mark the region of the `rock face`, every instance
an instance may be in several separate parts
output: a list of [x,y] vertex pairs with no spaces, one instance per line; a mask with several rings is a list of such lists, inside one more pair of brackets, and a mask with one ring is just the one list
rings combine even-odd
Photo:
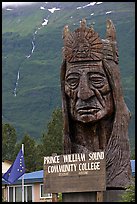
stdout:
[[130,117],[130,113],[125,103],[122,91],[118,59],[118,53],[115,28],[111,20],[107,20],[106,39],[100,39],[99,35],[94,30],[92,27],[87,27],[85,18],[80,22],[80,27],[73,32],[70,32],[68,26],[65,26],[63,34],[64,47],[63,48],[63,62],[61,68],[61,81],[62,103],[62,109],[64,121],[64,154],[73,153],[83,153],[95,151],[104,151],[106,158],[106,186],[113,188],[125,188],[130,183],[131,179],[130,148],[128,134],[128,126]]

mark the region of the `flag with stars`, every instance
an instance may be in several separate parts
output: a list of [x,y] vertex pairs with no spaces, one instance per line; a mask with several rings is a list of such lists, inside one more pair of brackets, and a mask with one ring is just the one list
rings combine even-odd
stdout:
[[8,183],[12,184],[25,173],[25,168],[24,155],[22,151],[22,150],[21,148],[14,162],[4,175],[2,176],[4,180],[5,179]]

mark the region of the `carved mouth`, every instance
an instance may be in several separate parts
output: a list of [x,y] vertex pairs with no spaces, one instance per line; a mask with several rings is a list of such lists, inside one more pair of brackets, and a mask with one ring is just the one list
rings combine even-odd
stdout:
[[101,108],[93,107],[80,107],[82,108],[78,108],[77,111],[80,115],[86,115],[84,114],[88,115],[97,113],[100,109]]

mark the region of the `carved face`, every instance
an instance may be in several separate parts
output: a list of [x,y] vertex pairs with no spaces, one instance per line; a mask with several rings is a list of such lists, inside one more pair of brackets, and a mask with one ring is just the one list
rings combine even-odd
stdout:
[[98,61],[100,62],[88,62],[68,63],[67,65],[67,69],[65,79],[65,92],[67,95],[69,99],[68,100],[70,114],[73,119],[84,123],[97,121],[105,117],[110,116],[113,112],[113,99],[110,86],[107,77],[103,68],[102,61]]

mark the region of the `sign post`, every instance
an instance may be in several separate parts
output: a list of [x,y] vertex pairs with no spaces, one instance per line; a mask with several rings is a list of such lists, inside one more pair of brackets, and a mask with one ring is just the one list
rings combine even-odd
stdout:
[[97,194],[97,202],[103,202],[103,191],[98,191]]

